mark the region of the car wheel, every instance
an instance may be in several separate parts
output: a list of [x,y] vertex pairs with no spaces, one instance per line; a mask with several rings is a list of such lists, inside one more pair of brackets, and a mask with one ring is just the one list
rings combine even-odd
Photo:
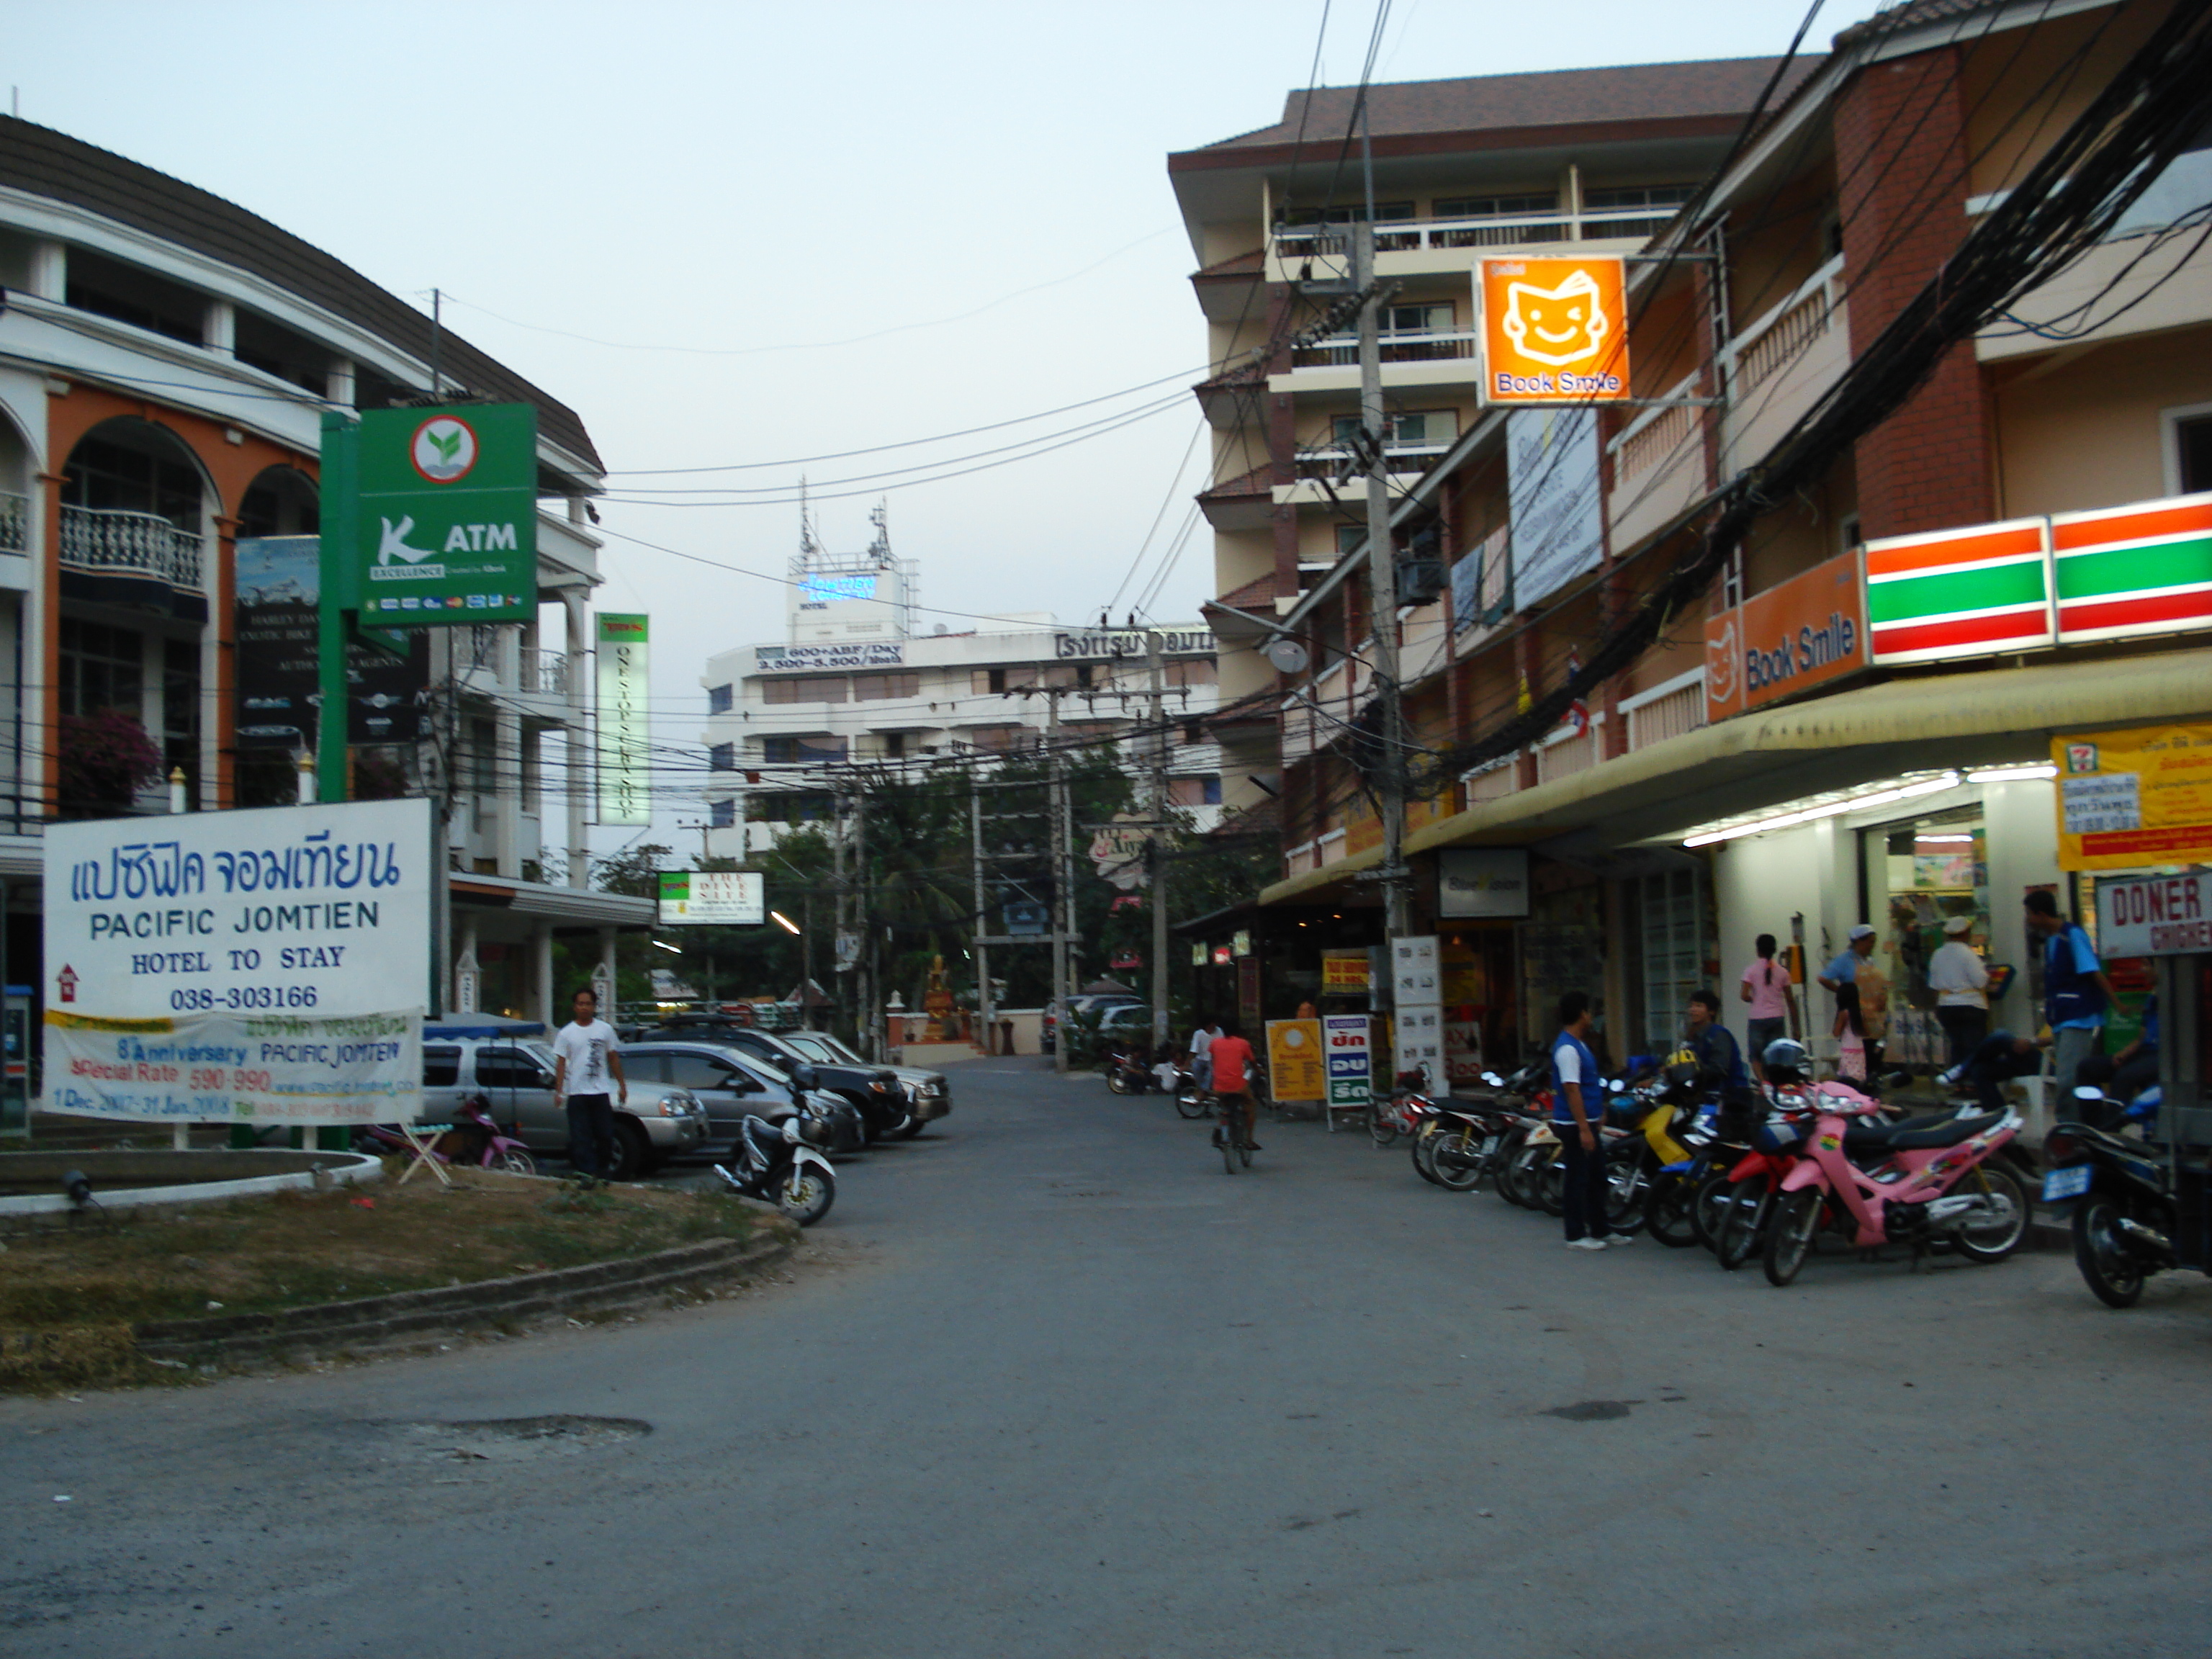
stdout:
[[651,1147],[644,1129],[635,1122],[617,1119],[613,1127],[612,1142],[614,1167],[605,1173],[606,1180],[623,1182],[634,1181],[647,1172],[651,1165]]

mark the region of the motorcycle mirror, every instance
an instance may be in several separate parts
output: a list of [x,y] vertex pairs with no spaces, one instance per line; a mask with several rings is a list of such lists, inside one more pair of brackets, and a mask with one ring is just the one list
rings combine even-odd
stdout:
[[1609,1091],[1617,1092],[1622,1090],[1624,1086],[1623,1081],[1617,1078],[1607,1080],[1607,1086]]
[[2089,1101],[2100,1101],[2103,1097],[2102,1091],[2095,1087],[2083,1085],[2075,1087],[2072,1091],[2074,1097],[2078,1100]]
[[1483,1082],[1492,1086],[1502,1086],[1503,1079],[1498,1074],[1492,1071],[1486,1071],[1481,1074]]

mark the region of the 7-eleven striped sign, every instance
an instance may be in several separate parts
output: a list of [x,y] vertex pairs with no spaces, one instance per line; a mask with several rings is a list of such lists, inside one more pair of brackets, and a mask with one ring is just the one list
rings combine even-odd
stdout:
[[1868,617],[1872,660],[1879,664],[1916,662],[2051,646],[2055,637],[2049,554],[2050,520],[2039,517],[1965,529],[1873,541],[1865,545]]
[[2067,643],[2212,628],[2212,495],[2199,495],[2111,509],[2055,516],[2051,521],[2060,635]]

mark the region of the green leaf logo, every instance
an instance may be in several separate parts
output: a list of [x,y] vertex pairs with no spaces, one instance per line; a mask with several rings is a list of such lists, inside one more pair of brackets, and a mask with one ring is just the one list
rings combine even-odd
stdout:
[[442,434],[434,432],[426,434],[428,441],[438,452],[441,459],[449,463],[453,460],[461,444],[461,434],[457,431]]

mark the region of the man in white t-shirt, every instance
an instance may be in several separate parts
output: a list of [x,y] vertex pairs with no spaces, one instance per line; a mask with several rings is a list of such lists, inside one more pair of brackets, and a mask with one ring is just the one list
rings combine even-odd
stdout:
[[1936,1015],[1948,1040],[1948,1066],[1960,1066],[1972,1058],[1988,1036],[1989,1013],[1986,989],[1990,976],[1972,945],[1972,918],[1956,915],[1944,921],[1945,943],[1931,955],[1927,972],[1928,983],[1936,998]]
[[1218,1018],[1204,1021],[1194,1032],[1191,1044],[1194,1078],[1200,1090],[1210,1090],[1212,1086],[1211,1046],[1215,1038],[1223,1034]]
[[556,1060],[553,1091],[566,1104],[569,1133],[568,1157],[574,1173],[586,1181],[601,1180],[615,1166],[613,1100],[609,1097],[610,1079],[626,1104],[627,1091],[617,1039],[612,1027],[598,1018],[595,992],[582,987],[572,997],[573,1022],[562,1027],[552,1042]]

